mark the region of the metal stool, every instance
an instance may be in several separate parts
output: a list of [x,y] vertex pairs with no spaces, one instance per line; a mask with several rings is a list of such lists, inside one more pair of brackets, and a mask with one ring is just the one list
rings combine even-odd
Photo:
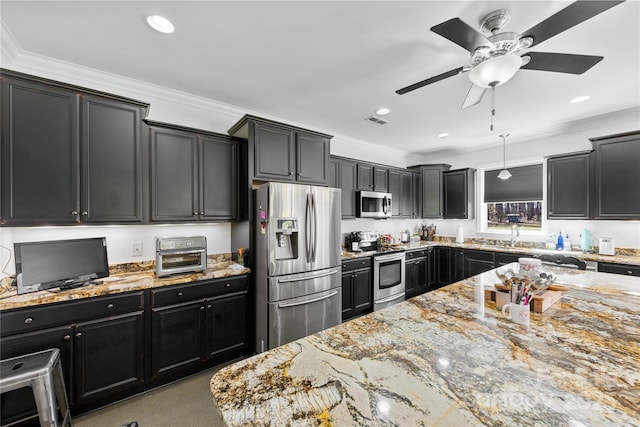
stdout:
[[[72,422],[64,384],[60,359],[60,353],[58,349],[52,349],[0,361],[0,394],[24,387],[32,386],[40,422],[43,427],[71,426]],[[58,404],[63,417],[62,423],[58,424],[57,413]]]

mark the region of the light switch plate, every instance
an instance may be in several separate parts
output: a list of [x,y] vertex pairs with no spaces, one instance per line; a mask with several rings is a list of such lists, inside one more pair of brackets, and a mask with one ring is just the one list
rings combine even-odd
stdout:
[[133,242],[131,245],[131,256],[135,257],[142,256],[143,254],[143,246],[142,242]]

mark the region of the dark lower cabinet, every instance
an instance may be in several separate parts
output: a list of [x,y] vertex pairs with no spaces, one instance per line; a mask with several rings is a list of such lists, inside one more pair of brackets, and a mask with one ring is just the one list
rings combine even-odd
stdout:
[[518,262],[519,258],[524,257],[530,257],[530,254],[520,254],[508,253],[497,252],[495,255],[495,262],[494,266],[497,267],[511,263]]
[[494,252],[475,250],[464,250],[464,257],[465,261],[464,272],[465,277],[470,277],[485,272],[494,268],[495,260]]
[[249,340],[248,297],[248,283],[246,278],[234,278],[227,280],[219,280],[186,285],[174,286],[151,291],[152,305],[151,350],[151,370],[152,380],[166,381],[176,379],[205,368],[246,354]]
[[601,272],[617,274],[633,276],[640,277],[640,266],[635,265],[623,264],[618,264],[603,262],[598,262],[598,271]]
[[80,405],[96,399],[117,393],[144,382],[144,328],[143,311],[76,324],[74,332],[73,370],[74,388],[72,395],[72,403]]
[[421,294],[427,291],[429,287],[428,276],[428,249],[420,249],[420,250],[408,252],[406,253],[405,274],[405,295],[407,299]]
[[451,248],[447,247],[435,247],[436,256],[436,260],[437,264],[435,270],[436,284],[438,287],[447,285],[452,283],[452,275],[451,268],[452,264],[451,255]]
[[372,288],[373,287],[371,266],[372,262],[371,257],[367,258],[359,258],[342,262],[342,320],[344,321],[372,310]]

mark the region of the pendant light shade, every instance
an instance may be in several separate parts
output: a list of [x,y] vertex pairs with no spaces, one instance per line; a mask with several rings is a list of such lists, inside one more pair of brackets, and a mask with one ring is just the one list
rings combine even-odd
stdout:
[[504,180],[508,179],[512,176],[510,172],[506,169],[506,138],[510,135],[508,134],[503,134],[499,136],[504,139],[503,140],[503,170],[501,170],[497,177],[500,179]]

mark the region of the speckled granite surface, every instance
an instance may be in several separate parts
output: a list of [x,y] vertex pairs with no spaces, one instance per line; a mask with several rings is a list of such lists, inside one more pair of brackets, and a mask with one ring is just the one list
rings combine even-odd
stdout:
[[172,285],[189,283],[195,281],[241,275],[250,273],[249,269],[231,261],[231,254],[208,255],[206,271],[198,273],[184,273],[160,278],[155,276],[154,269],[155,265],[153,261],[115,265],[109,267],[110,276],[99,280],[101,284],[92,285],[61,291],[55,289],[18,295],[15,287],[10,285],[12,279],[7,278],[0,281],[0,310],[5,310],[79,299]]
[[558,276],[558,282],[572,285],[561,301],[542,314],[532,313],[529,327],[512,323],[496,310],[493,302],[484,299],[484,289],[499,281],[493,270],[343,324],[223,368],[211,378],[211,390],[217,407],[227,426],[283,425],[296,426],[379,426],[386,425],[413,426],[511,425],[524,426],[640,426],[640,278],[550,267]]
[[[587,261],[618,263],[636,265],[640,265],[640,250],[625,248],[620,248],[616,250],[616,255],[611,256],[607,255],[600,255],[596,252],[583,252],[575,251],[569,252],[549,251],[536,246],[529,245],[525,242],[518,243],[514,248],[507,245],[498,245],[487,243],[479,243],[471,241],[466,241],[462,245],[446,239],[442,239],[438,241],[422,241],[419,243],[410,243],[396,247],[408,250],[418,249],[431,246],[443,246],[467,249],[471,249],[491,251],[495,252],[531,254],[553,253],[569,255]],[[375,252],[371,251],[367,252],[352,252],[343,250],[341,258],[345,259],[372,256]]]

